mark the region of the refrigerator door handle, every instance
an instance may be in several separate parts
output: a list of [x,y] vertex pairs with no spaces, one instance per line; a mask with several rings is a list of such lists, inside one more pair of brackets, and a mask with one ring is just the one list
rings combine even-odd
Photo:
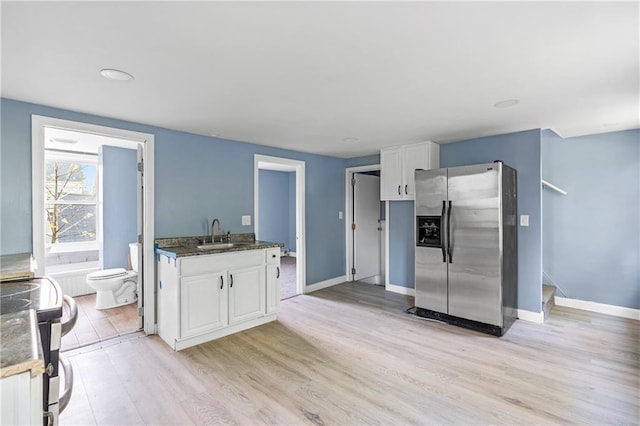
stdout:
[[452,201],[449,201],[448,205],[447,218],[447,248],[449,259],[449,263],[452,263],[452,257],[451,236],[451,217],[452,205]]
[[[443,236],[441,234],[441,247],[443,259],[443,263],[447,263],[447,254],[446,250],[445,243]],[[444,223],[445,219],[446,201],[444,199],[442,202],[441,223],[441,227]]]

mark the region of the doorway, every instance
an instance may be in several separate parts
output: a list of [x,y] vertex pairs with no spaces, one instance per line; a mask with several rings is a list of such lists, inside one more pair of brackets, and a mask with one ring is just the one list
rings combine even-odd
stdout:
[[347,274],[351,281],[359,281],[376,285],[384,285],[384,229],[385,223],[384,212],[380,198],[380,165],[355,167],[346,169],[346,194],[347,228],[346,232],[347,238],[346,244],[347,248]]
[[[32,150],[33,254],[36,261],[36,275],[53,275],[70,296],[78,296],[79,314],[86,307],[87,320],[95,318],[95,325],[85,326],[85,331],[93,330],[98,338],[110,333],[109,326],[116,335],[120,334],[108,316],[126,313],[126,319],[121,315],[112,321],[121,321],[120,326],[143,330],[148,334],[155,333],[155,287],[153,241],[153,135],[38,116],[32,116]],[[96,311],[91,296],[83,297],[82,293],[87,293],[86,276],[89,272],[117,267],[130,270],[133,263],[137,262],[138,303],[102,311]],[[65,189],[69,194],[58,193],[52,200],[51,189],[66,180],[74,182],[75,189]],[[128,245],[120,248],[123,239],[138,246],[136,259],[130,259]],[[110,191],[98,186],[107,182],[120,187]],[[125,163],[134,170],[123,170],[120,165]],[[59,232],[60,228],[67,229],[66,237]],[[104,224],[110,222],[107,232],[103,232]],[[67,210],[68,217],[63,217],[60,211]],[[75,225],[63,228],[62,223]],[[52,229],[59,233],[54,239]],[[108,211],[117,211],[116,217]],[[66,163],[66,175],[62,173]],[[77,332],[82,332],[81,328],[75,327]],[[57,212],[54,206],[61,206]]]
[[304,229],[305,207],[304,199],[305,163],[301,161],[255,154],[254,159],[254,230],[256,239],[283,243],[284,247],[281,250],[281,299],[286,299],[304,293],[306,285],[305,265],[306,266]]

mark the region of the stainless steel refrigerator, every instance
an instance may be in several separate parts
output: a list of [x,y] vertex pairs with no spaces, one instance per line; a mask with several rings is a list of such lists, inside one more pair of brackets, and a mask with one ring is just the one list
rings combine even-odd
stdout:
[[517,311],[517,230],[516,226],[517,206],[517,171],[500,162],[486,164],[416,171],[415,212],[416,216],[415,293],[416,315],[438,319],[454,324],[499,336],[503,335],[516,319]]

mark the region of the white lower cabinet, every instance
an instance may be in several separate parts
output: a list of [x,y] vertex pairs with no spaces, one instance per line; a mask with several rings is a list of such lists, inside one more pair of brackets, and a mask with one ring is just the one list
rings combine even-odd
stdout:
[[43,381],[41,373],[31,377],[31,370],[7,377],[0,379],[0,397],[2,410],[0,410],[0,425],[38,425],[43,423],[42,395],[42,385]]
[[256,266],[256,267],[237,269],[229,271],[229,324],[234,324],[263,316],[265,313],[265,266]]
[[158,255],[158,335],[175,350],[179,350],[275,320],[279,304],[279,280],[280,266],[279,249],[258,249],[239,252],[174,258],[163,255]]
[[279,310],[280,302],[280,276],[281,272],[280,265],[280,249],[268,249],[266,252],[267,256],[266,279],[267,284],[266,287],[267,292],[266,295],[266,313],[268,314],[277,312]]
[[226,279],[226,271],[220,271],[209,274],[199,275],[182,278],[180,282],[180,296],[181,304],[180,331],[181,337],[188,337],[219,329],[227,325],[227,289],[224,283]]

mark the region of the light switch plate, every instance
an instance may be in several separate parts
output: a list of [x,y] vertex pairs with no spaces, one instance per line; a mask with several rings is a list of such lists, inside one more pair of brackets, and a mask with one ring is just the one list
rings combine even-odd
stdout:
[[520,226],[523,227],[528,227],[529,225],[529,215],[520,215]]
[[339,211],[338,217],[339,219],[343,219],[343,212],[341,211]]
[[245,226],[250,226],[251,224],[251,216],[249,215],[243,215],[242,218],[242,225]]

